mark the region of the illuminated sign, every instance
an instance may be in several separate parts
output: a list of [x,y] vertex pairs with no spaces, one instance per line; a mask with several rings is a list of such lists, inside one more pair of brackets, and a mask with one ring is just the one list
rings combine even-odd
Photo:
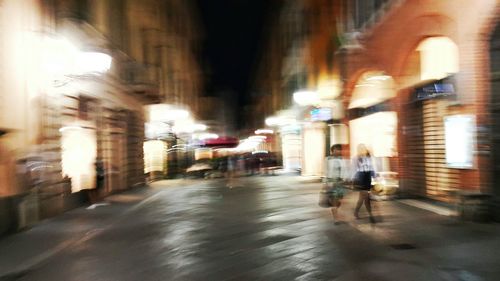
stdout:
[[446,163],[449,168],[469,169],[473,167],[473,156],[475,144],[475,119],[474,115],[456,115],[452,116],[444,117],[445,133]]
[[315,108],[310,111],[311,119],[311,121],[327,121],[332,119],[332,109],[330,108]]
[[447,77],[449,78],[442,79],[425,85],[421,87],[415,89],[414,98],[415,101],[419,101],[443,97],[455,96],[456,92],[454,84],[453,77]]

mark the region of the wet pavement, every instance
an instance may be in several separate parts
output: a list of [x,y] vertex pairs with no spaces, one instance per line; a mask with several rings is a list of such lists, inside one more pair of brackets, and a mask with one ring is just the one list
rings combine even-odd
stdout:
[[[375,203],[376,225],[370,224],[366,216],[358,221],[353,218],[352,212],[356,194],[352,193],[347,196],[341,214],[343,223],[334,224],[330,212],[317,206],[319,184],[306,181],[293,175],[239,178],[231,189],[224,180],[157,182],[149,189],[135,191],[109,198],[110,204],[91,209],[79,209],[41,224],[26,232],[7,237],[0,242],[0,280],[252,280],[500,280],[500,227],[495,224],[461,223],[454,219],[437,215],[393,201]],[[23,259],[22,253],[30,253],[28,257]]]

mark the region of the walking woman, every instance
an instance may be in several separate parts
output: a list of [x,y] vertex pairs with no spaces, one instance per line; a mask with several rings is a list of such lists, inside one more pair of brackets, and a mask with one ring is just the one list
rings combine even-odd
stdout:
[[370,193],[372,179],[375,175],[375,171],[372,158],[368,150],[364,144],[359,144],[357,148],[357,156],[353,160],[353,167],[355,171],[353,181],[355,188],[359,191],[359,195],[357,203],[355,208],[354,215],[359,220],[359,211],[363,203],[368,211],[370,222],[375,224],[375,220],[372,214],[372,211],[370,197],[369,191]]

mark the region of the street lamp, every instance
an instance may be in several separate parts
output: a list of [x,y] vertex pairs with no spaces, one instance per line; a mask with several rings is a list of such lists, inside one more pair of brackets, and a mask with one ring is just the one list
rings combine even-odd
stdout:
[[287,125],[296,123],[297,122],[294,118],[290,117],[282,116],[273,116],[266,118],[265,122],[267,126],[271,126],[272,127],[276,126],[279,127]]
[[303,90],[305,91],[300,91],[296,92],[293,94],[293,98],[296,103],[301,106],[316,105],[320,103],[320,98],[317,92],[315,91],[309,91]]
[[112,60],[111,56],[107,54],[99,52],[80,52],[77,56],[76,60],[76,64],[77,68],[76,69],[77,73],[81,74],[90,73],[105,73],[110,69]]
[[186,109],[177,108],[171,105],[167,104],[155,104],[147,106],[147,110],[149,111],[149,122],[168,122],[179,121],[187,119],[190,115],[189,111],[185,110]]
[[55,38],[47,36],[42,39],[42,49],[43,47],[42,64],[43,70],[57,79],[61,76],[75,75],[100,74],[107,72],[111,68],[112,58],[110,55],[101,52],[91,51],[81,51],[65,38]]
[[264,134],[272,134],[275,132],[271,129],[258,129],[257,131],[256,129],[254,133],[257,135]]

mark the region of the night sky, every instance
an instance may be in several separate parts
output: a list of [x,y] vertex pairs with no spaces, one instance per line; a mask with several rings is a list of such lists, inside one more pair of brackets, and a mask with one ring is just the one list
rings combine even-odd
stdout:
[[238,127],[242,125],[242,118],[243,107],[250,102],[249,95],[251,87],[251,80],[258,62],[259,53],[265,38],[264,34],[266,24],[273,9],[273,0],[196,0],[200,12],[203,26],[204,40],[201,47],[201,57],[206,73],[206,94],[212,96],[220,96],[234,104],[235,120]]

